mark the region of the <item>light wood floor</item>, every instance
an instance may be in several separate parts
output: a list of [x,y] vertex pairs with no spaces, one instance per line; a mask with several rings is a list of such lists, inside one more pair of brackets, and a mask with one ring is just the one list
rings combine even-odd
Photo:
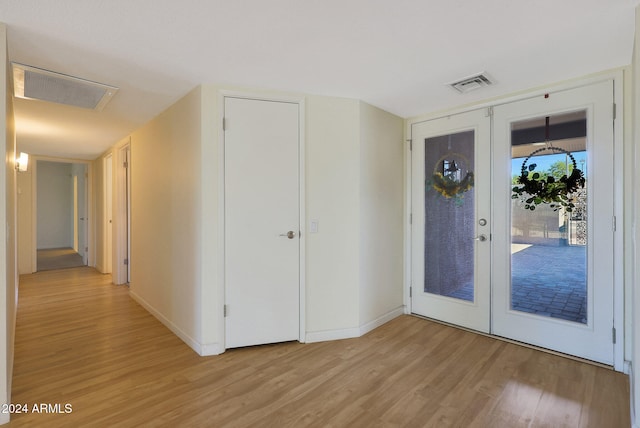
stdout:
[[66,427],[129,427],[152,426],[183,427],[512,427],[630,427],[627,377],[622,374],[409,316],[401,316],[361,338],[313,344],[290,343],[231,350],[220,356],[199,357],[129,297],[127,288],[110,285],[110,276],[102,276],[87,267],[38,273],[21,277],[17,329],[12,403],[72,405],[72,414],[16,414],[9,426]]

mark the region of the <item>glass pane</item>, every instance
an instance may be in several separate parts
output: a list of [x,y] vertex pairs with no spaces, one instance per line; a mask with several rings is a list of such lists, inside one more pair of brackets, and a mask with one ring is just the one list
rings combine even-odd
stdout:
[[511,272],[511,309],[519,311],[581,323],[587,323],[587,272],[586,268],[587,240],[587,190],[586,113],[581,111],[513,123],[511,131],[512,161]]
[[474,300],[474,233],[475,220],[474,198],[474,130],[425,139],[425,271],[424,292],[436,294],[470,301]]

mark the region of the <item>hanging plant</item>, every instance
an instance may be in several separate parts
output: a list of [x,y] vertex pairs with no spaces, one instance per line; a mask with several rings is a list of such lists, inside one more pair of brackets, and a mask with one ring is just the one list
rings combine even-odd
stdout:
[[[581,170],[577,168],[576,160],[570,152],[560,148],[549,146],[534,151],[522,162],[521,173],[517,180],[520,185],[512,188],[512,199],[519,199],[523,200],[525,209],[534,210],[538,204],[547,204],[556,211],[563,206],[566,211],[571,212],[575,206],[573,202],[572,194],[585,185],[585,178]],[[531,157],[545,150],[553,150],[567,154],[573,164],[573,169],[569,175],[564,175],[558,179],[550,175],[545,177],[539,173],[534,171],[537,165],[533,163],[529,165],[526,165]]]

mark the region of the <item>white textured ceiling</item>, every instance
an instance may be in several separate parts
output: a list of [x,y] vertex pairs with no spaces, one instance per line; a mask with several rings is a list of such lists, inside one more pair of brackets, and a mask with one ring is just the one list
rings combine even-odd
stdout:
[[[179,0],[0,0],[0,21],[8,25],[9,60],[120,87],[120,91],[101,113],[36,101],[16,100],[15,107],[19,149],[33,154],[92,159],[166,108],[194,87],[203,83],[226,84],[360,99],[398,115],[407,117],[626,65],[631,63],[636,0]],[[494,86],[461,95],[444,84],[484,70],[497,82]]]

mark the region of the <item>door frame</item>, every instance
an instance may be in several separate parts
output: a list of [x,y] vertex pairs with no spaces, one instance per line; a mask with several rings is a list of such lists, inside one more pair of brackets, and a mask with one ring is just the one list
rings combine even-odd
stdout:
[[[491,329],[491,281],[490,258],[491,239],[481,242],[477,236],[483,235],[490,236],[493,229],[491,208],[491,120],[481,108],[439,119],[416,123],[412,128],[412,173],[415,173],[412,182],[425,182],[430,176],[430,172],[426,170],[425,163],[429,139],[447,137],[462,133],[472,132],[473,153],[467,155],[473,162],[474,186],[469,193],[473,193],[473,201],[464,203],[467,207],[471,206],[473,215],[471,236],[466,236],[469,248],[473,248],[472,264],[473,272],[473,300],[469,301],[425,292],[423,284],[427,276],[425,270],[426,266],[412,266],[412,279],[422,285],[411,288],[411,311],[416,314],[431,313],[438,319],[447,322],[456,322],[461,326],[482,332],[489,333]],[[423,237],[427,230],[426,220],[427,210],[425,205],[429,199],[424,188],[413,188],[414,193],[412,202],[419,202],[412,210],[412,234]],[[418,260],[424,260],[426,256],[426,242],[422,238],[419,242],[413,241],[412,257]],[[462,147],[455,149],[449,149],[449,153],[457,151],[464,152]],[[481,224],[481,219],[485,219],[485,224]],[[450,206],[447,202],[442,206]]]
[[94,210],[93,197],[93,166],[91,161],[69,158],[63,158],[35,155],[31,157],[30,168],[32,172],[31,177],[32,198],[31,223],[31,269],[32,273],[37,272],[37,215],[38,211],[37,202],[38,191],[37,187],[37,165],[38,161],[42,161],[75,164],[82,164],[86,166],[86,172],[85,188],[86,194],[85,201],[86,235],[85,239],[88,250],[86,266],[95,267],[95,241],[94,237],[95,231]]
[[299,188],[298,195],[299,206],[298,210],[299,220],[299,301],[299,342],[304,343],[306,338],[306,235],[305,162],[306,131],[305,124],[305,97],[286,97],[270,94],[228,90],[220,90],[218,94],[218,173],[218,226],[219,236],[217,250],[218,248],[218,314],[219,326],[218,330],[222,345],[220,351],[223,352],[227,349],[226,345],[225,316],[224,312],[226,279],[225,266],[225,143],[224,127],[225,99],[229,97],[270,102],[284,102],[298,104],[298,121],[299,125],[298,148],[298,184]]
[[[126,264],[124,260],[130,257],[131,201],[131,175],[130,171],[131,155],[131,140],[129,136],[123,144],[119,145],[113,152],[113,158],[115,161],[115,168],[111,171],[114,177],[115,185],[113,189],[114,196],[112,233],[113,237],[112,249],[113,253],[112,266],[112,280],[114,284],[119,285],[129,284],[131,260],[128,260]],[[127,168],[129,169],[129,174],[125,170],[124,163],[127,158],[127,152],[129,156]]]
[[103,257],[102,263],[103,273],[112,273],[113,259],[113,171],[113,153],[111,152],[101,158],[103,169],[103,212],[102,218],[103,226]]
[[625,351],[625,344],[627,340],[627,326],[624,309],[625,304],[624,299],[624,238],[624,159],[624,96],[623,83],[624,79],[623,70],[615,70],[605,72],[592,76],[557,84],[553,84],[535,89],[505,96],[500,98],[454,108],[444,111],[418,116],[406,121],[405,126],[405,181],[406,185],[405,196],[405,259],[404,298],[406,315],[412,313],[410,289],[412,276],[411,253],[412,242],[411,229],[411,215],[412,211],[411,190],[411,151],[412,125],[422,122],[480,109],[487,109],[487,115],[492,107],[541,96],[550,92],[555,92],[587,86],[609,80],[613,80],[614,86],[614,101],[616,105],[616,118],[613,131],[614,151],[614,168],[622,173],[614,176],[614,215],[617,221],[617,226],[614,232],[614,253],[621,256],[614,257],[613,288],[613,324],[616,329],[616,340],[614,344],[614,370],[619,371],[624,371]]

